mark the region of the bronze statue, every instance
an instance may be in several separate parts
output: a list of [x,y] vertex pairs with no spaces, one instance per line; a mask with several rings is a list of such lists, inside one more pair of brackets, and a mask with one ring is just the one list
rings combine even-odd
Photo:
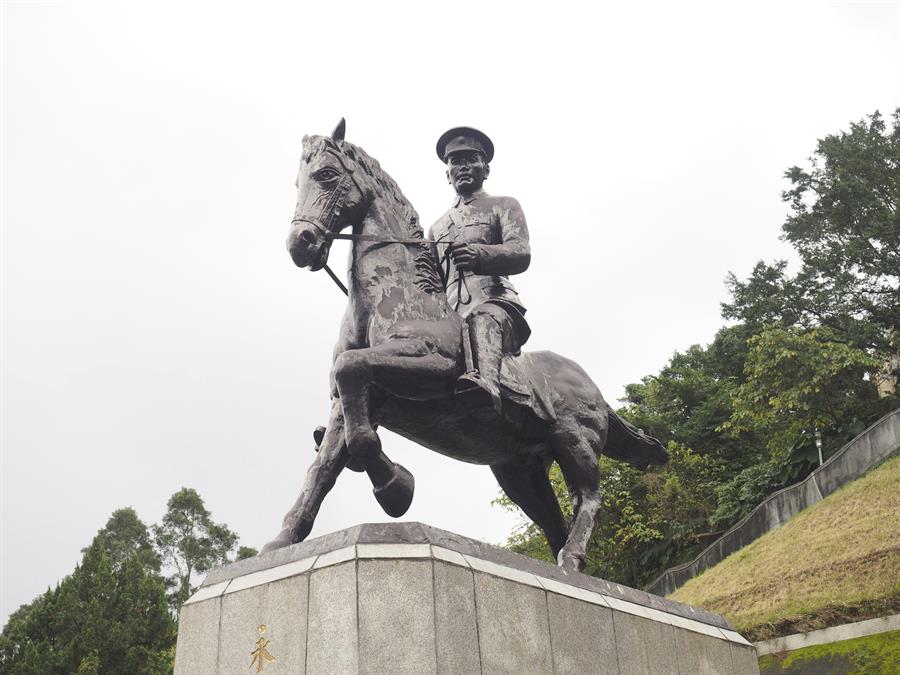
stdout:
[[530,263],[530,250],[526,220],[518,203],[514,198],[489,196],[482,187],[489,174],[494,151],[493,144],[486,134],[470,127],[456,127],[445,132],[437,142],[437,156],[446,163],[448,180],[458,195],[454,204],[432,227],[429,238],[437,242],[437,254],[452,259],[446,285],[449,303],[466,321],[463,343],[467,369],[457,382],[456,393],[485,392],[499,415],[503,412],[499,390],[501,361],[504,354],[518,353],[531,333],[524,316],[525,309],[507,276],[526,271]]
[[[337,238],[352,239],[348,302],[334,354],[331,416],[325,432],[316,434],[318,449],[299,497],[285,517],[280,534],[263,549],[272,550],[307,538],[322,502],[343,468],[366,471],[373,484],[375,497],[388,514],[398,518],[410,507],[415,482],[408,471],[385,456],[376,429],[379,424],[432,450],[463,461],[489,465],[503,490],[543,531],[561,567],[582,570],[587,545],[600,510],[597,459],[600,452],[642,468],[668,460],[664,446],[615,415],[586,373],[574,362],[550,351],[514,354],[513,344],[502,357],[497,377],[501,411],[455,392],[467,366],[463,336],[468,326],[448,301],[441,259],[436,249],[444,243],[425,240],[416,212],[389,175],[362,149],[344,140],[345,127],[343,119],[330,137],[305,137],[298,181],[298,201],[286,245],[295,264],[315,271],[325,268],[332,242]],[[567,481],[575,511],[571,524],[565,521],[548,479],[548,468],[556,460]],[[466,256],[461,246],[449,254],[458,268],[479,276],[478,254]],[[520,260],[519,267],[484,270],[489,277],[524,269]],[[479,379],[485,379],[483,354],[477,354]]]

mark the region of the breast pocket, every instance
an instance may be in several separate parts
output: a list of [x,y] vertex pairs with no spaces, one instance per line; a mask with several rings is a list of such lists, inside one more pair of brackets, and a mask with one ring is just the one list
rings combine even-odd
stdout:
[[489,244],[499,243],[495,240],[495,229],[492,223],[488,221],[471,221],[463,224],[461,238],[467,242]]

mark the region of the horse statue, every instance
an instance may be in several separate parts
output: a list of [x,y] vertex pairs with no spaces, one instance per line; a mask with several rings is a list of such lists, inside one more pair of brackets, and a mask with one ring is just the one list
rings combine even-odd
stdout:
[[[384,455],[376,428],[382,426],[439,453],[458,460],[489,466],[503,490],[543,531],[561,568],[583,570],[586,550],[601,507],[598,468],[599,453],[642,468],[667,462],[668,454],[660,442],[620,418],[605,401],[598,388],[576,362],[549,351],[506,355],[501,372],[502,414],[489,405],[473,407],[469,399],[454,394],[454,386],[463,369],[462,319],[448,304],[442,280],[444,276],[434,243],[425,239],[416,211],[377,161],[359,147],[344,140],[345,124],[343,119],[331,135],[305,137],[297,181],[298,199],[286,246],[295,265],[315,271],[325,268],[334,239],[351,239],[348,301],[334,352],[330,418],[326,428],[315,433],[318,452],[307,473],[301,493],[285,517],[281,531],[262,551],[274,550],[306,539],[324,498],[344,468],[368,473],[378,503],[391,517],[402,517],[411,503],[414,487],[413,475]],[[547,476],[552,463],[557,462],[566,480],[574,509],[572,523],[566,522]]]

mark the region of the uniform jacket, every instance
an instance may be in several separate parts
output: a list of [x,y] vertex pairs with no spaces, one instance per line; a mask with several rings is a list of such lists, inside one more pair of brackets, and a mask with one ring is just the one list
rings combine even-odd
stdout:
[[434,223],[428,236],[436,243],[439,259],[443,260],[449,243],[466,242],[479,254],[476,270],[463,273],[464,284],[460,282],[459,272],[451,260],[447,289],[448,300],[451,306],[465,316],[480,304],[489,301],[512,308],[523,322],[525,309],[507,276],[526,271],[530,262],[530,248],[526,221],[519,203],[512,197],[487,195],[482,189],[470,195],[459,196],[452,207]]

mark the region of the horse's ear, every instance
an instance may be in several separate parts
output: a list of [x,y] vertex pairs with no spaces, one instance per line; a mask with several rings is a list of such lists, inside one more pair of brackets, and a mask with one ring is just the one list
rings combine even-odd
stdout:
[[346,123],[344,118],[341,118],[331,135],[332,140],[339,142],[344,140],[346,129]]

